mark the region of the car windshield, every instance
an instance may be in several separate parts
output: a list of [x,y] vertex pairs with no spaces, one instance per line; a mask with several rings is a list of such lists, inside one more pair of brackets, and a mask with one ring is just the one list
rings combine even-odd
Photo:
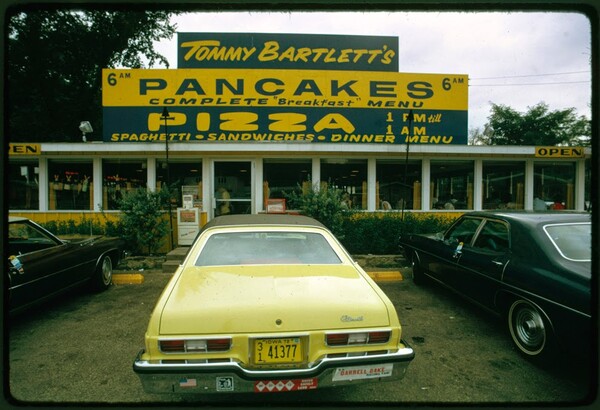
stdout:
[[570,260],[579,261],[591,261],[591,224],[587,223],[582,224],[566,224],[548,225],[544,227],[546,233],[556,248],[563,257]]
[[28,253],[52,247],[59,244],[56,240],[49,236],[42,230],[26,221],[20,221],[18,222],[10,222],[8,229],[8,233],[9,245],[8,250],[10,255],[16,255]]
[[197,266],[234,265],[277,264],[340,264],[341,260],[323,235],[316,233],[294,232],[237,232],[235,233],[217,233],[210,236],[203,248],[195,264]]

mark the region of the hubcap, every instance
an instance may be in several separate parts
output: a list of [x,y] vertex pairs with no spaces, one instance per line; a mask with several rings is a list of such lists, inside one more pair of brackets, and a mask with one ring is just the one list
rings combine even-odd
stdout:
[[543,320],[538,311],[528,303],[522,301],[513,305],[511,309],[511,332],[516,343],[525,353],[533,355],[540,353],[544,346],[546,338],[546,333]]
[[102,266],[102,277],[103,283],[108,286],[111,282],[112,278],[112,263],[110,258],[106,257],[103,261]]

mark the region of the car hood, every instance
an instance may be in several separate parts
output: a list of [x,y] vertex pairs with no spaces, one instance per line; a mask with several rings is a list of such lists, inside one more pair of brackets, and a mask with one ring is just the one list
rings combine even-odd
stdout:
[[240,333],[273,332],[366,327],[381,327],[390,325],[389,313],[380,290],[376,289],[350,265],[270,265],[254,266],[194,267],[185,268],[165,302],[160,318],[160,333],[164,335],[177,334]]

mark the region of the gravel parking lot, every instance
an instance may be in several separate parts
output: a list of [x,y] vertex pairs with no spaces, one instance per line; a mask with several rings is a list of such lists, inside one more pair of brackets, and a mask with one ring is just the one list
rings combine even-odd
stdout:
[[10,319],[8,325],[8,396],[13,404],[43,404],[66,403],[90,404],[189,403],[245,405],[260,404],[358,404],[373,403],[410,405],[455,403],[506,404],[571,404],[589,400],[595,392],[595,381],[590,382],[589,361],[569,359],[537,366],[526,360],[514,350],[501,322],[445,290],[432,286],[423,288],[415,287],[410,278],[410,270],[402,271],[406,280],[379,284],[395,303],[400,316],[405,338],[415,348],[416,358],[408,369],[405,379],[399,382],[379,383],[329,390],[281,394],[213,396],[146,394],[132,369],[133,359],[141,347],[148,318],[155,302],[171,275],[153,270],[144,272],[143,284],[113,286],[102,294],[88,294],[83,291],[73,292],[45,305]]

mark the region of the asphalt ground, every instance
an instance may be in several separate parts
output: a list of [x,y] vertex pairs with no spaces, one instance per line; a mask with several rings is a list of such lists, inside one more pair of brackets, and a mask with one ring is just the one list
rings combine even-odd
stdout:
[[79,290],[7,320],[6,344],[5,398],[8,404],[21,408],[57,405],[127,407],[227,406],[234,407],[293,406],[308,407],[323,406],[342,407],[386,405],[391,407],[452,406],[567,406],[589,404],[595,400],[597,388],[596,365],[588,360],[562,357],[553,362],[535,364],[526,359],[513,348],[503,322],[491,316],[444,289],[433,286],[417,287],[412,283],[410,269],[401,268],[395,280],[378,280],[380,285],[394,303],[403,325],[403,336],[414,348],[416,355],[403,380],[397,382],[368,384],[303,392],[270,394],[198,395],[147,394],[132,369],[133,358],[142,347],[148,319],[154,304],[171,275],[157,270],[137,272],[144,280],[134,284],[115,284],[101,294],[92,294]]

